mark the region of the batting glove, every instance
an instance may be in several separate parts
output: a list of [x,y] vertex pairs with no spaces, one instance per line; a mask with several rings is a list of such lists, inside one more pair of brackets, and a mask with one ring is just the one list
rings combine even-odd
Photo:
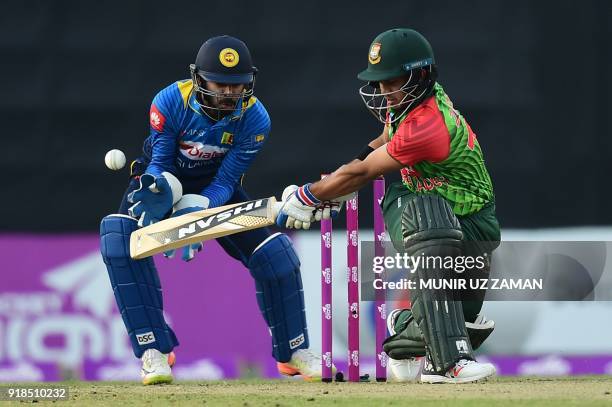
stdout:
[[336,198],[330,201],[325,201],[318,205],[316,209],[315,216],[316,221],[331,219],[335,218],[340,212],[342,207],[346,201],[352,199],[356,193],[351,193],[346,195]]
[[311,224],[314,220],[314,212],[317,205],[321,204],[321,201],[316,198],[309,190],[311,184],[307,184],[301,187],[294,185],[288,186],[283,192],[282,201],[282,205],[276,219],[276,224],[280,227],[284,227],[288,229],[309,229]]

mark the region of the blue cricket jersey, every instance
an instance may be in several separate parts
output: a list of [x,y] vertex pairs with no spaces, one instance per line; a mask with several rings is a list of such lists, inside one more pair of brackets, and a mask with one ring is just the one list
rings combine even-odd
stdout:
[[160,91],[153,100],[150,111],[150,136],[145,140],[143,151],[149,162],[146,172],[158,176],[164,171],[172,173],[182,182],[206,185],[200,193],[210,199],[210,207],[220,206],[226,203],[232,195],[235,187],[268,137],[271,126],[270,118],[262,103],[253,96],[244,105],[244,113],[239,120],[240,109],[218,121],[214,121],[200,111],[191,80],[182,80],[174,83]]

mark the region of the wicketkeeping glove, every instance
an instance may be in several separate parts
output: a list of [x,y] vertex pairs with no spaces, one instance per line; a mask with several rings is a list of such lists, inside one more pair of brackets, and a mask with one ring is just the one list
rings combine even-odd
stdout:
[[179,180],[173,175],[164,171],[161,175],[156,177],[151,174],[146,173],[140,176],[140,185],[138,189],[130,193],[127,198],[129,202],[135,204],[128,209],[129,215],[138,219],[138,226],[142,227],[147,226],[160,220],[171,210],[173,205],[178,202],[182,195],[182,186]]

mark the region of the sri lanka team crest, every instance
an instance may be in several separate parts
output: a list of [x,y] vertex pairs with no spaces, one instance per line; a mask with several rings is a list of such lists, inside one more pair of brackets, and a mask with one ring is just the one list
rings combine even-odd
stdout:
[[371,64],[376,64],[380,62],[381,58],[380,54],[381,44],[379,43],[373,43],[370,50],[369,54],[368,59]]
[[219,55],[219,59],[222,65],[229,68],[233,67],[237,65],[239,61],[239,55],[236,50],[235,50],[231,48],[226,48],[222,50],[221,51]]

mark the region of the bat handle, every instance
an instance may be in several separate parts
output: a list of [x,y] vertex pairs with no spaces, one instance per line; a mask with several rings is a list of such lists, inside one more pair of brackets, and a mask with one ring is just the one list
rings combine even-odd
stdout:
[[272,209],[274,219],[276,219],[280,213],[284,203],[283,201],[277,201],[273,204]]

